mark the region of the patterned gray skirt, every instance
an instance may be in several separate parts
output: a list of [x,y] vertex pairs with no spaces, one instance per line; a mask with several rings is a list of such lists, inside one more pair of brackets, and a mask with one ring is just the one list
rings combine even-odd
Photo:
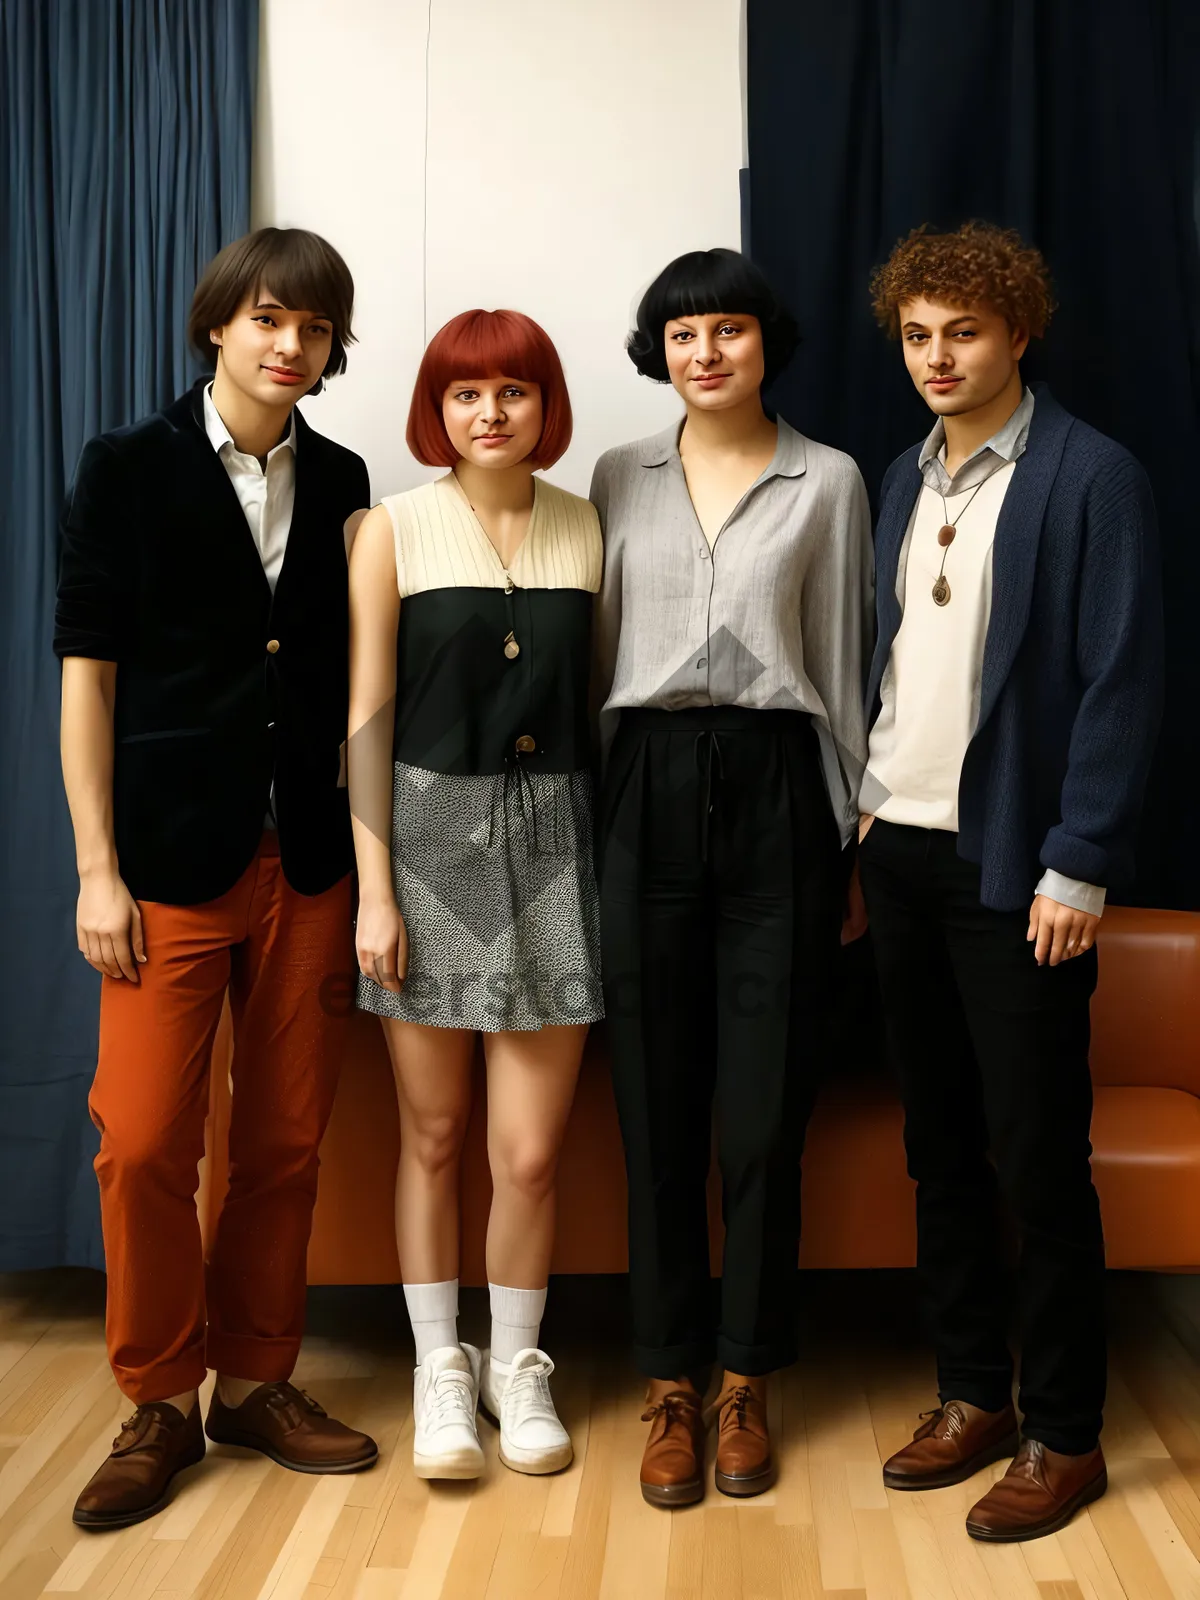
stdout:
[[596,1021],[603,1016],[600,976],[598,899],[593,866],[592,801],[590,773],[531,772],[516,765],[496,775],[453,776],[395,762],[391,850],[394,887],[409,939],[409,973],[398,995],[360,974],[357,1003],[363,1011],[429,1025],[492,1032]]

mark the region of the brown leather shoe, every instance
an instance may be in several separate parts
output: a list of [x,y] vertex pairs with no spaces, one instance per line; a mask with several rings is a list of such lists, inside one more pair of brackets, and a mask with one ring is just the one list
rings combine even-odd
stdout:
[[704,1465],[706,1430],[701,1397],[690,1383],[681,1380],[680,1386],[664,1394],[643,1412],[642,1419],[652,1424],[643,1455],[640,1476],[642,1496],[651,1505],[669,1508],[693,1504],[702,1499],[704,1491]]
[[1018,1442],[1018,1420],[1011,1404],[1001,1411],[971,1416],[954,1400],[930,1413],[922,1414],[923,1422],[914,1435],[912,1442],[890,1457],[882,1469],[885,1486],[901,1490],[925,1490],[949,1486],[966,1480],[983,1467],[1014,1453]]
[[310,1396],[287,1381],[260,1385],[237,1407],[226,1407],[215,1393],[204,1429],[212,1441],[256,1450],[280,1465],[299,1472],[323,1474],[361,1471],[373,1465],[379,1455],[375,1440],[334,1420]]
[[177,1473],[201,1461],[206,1453],[198,1405],[185,1417],[176,1407],[161,1401],[139,1406],[122,1427],[109,1456],[78,1497],[73,1514],[74,1524],[88,1530],[120,1529],[153,1517],[169,1503],[171,1482]]
[[1063,1528],[1079,1509],[1104,1495],[1107,1485],[1106,1465],[1100,1446],[1083,1455],[1067,1455],[1052,1451],[1038,1441],[1024,1440],[1008,1471],[968,1513],[965,1529],[973,1539],[989,1542],[1017,1542],[1041,1537]]
[[715,1479],[717,1489],[728,1496],[751,1497],[765,1492],[776,1482],[777,1470],[771,1450],[766,1409],[767,1379],[733,1379],[726,1373],[726,1386],[715,1403],[718,1432]]

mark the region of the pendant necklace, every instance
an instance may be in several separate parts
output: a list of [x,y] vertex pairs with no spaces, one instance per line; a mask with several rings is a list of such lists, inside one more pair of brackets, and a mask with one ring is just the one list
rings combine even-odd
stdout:
[[944,574],[947,553],[956,536],[956,526],[988,478],[985,478],[978,484],[968,500],[952,522],[950,519],[945,495],[938,491],[943,504],[944,522],[938,534],[938,543],[942,550],[942,561],[938,576],[932,588],[932,598],[937,606],[944,607],[950,602],[952,592],[950,585]]

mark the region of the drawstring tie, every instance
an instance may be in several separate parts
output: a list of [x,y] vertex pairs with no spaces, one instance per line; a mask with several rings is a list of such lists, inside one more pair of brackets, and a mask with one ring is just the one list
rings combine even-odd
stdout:
[[529,855],[567,853],[573,848],[573,833],[567,813],[571,811],[570,780],[567,774],[549,773],[550,784],[543,786],[540,799],[531,774],[521,753],[505,755],[503,767],[493,778],[488,820],[487,847],[492,849],[496,842],[498,814],[503,828],[502,842],[507,850],[514,842],[513,809],[519,813]]
[[505,845],[512,843],[509,823],[510,805],[514,800],[523,820],[530,853],[538,853],[536,799],[529,773],[518,755],[505,755],[503,768],[494,776],[488,827],[488,848],[493,847],[497,810],[503,819]]
[[704,730],[697,734],[694,749],[696,763],[702,777],[699,826],[700,834],[700,860],[706,863],[708,859],[710,820],[716,800],[713,784],[713,767],[715,762],[718,783],[724,776],[722,756],[718,736],[714,730]]

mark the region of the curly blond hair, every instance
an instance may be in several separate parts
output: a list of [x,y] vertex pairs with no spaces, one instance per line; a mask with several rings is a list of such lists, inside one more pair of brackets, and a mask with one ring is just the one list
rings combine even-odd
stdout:
[[1002,315],[1011,327],[1021,327],[1037,338],[1043,334],[1055,307],[1048,269],[1041,252],[1013,230],[971,220],[952,233],[931,234],[923,224],[897,244],[886,263],[877,269],[870,282],[874,316],[891,338],[900,336],[900,305],[922,297],[938,304],[970,306],[986,303]]

